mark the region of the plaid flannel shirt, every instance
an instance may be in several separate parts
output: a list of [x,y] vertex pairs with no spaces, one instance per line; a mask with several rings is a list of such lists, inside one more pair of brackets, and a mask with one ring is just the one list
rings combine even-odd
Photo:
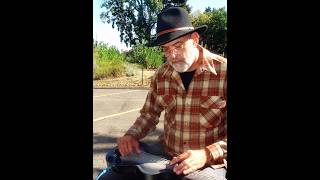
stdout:
[[227,108],[226,104],[227,96],[226,92],[227,84],[227,60],[221,56],[211,53],[203,47],[199,46],[200,52],[199,62],[200,66],[196,71],[190,84],[188,92],[186,92],[179,74],[166,62],[157,70],[153,77],[147,97],[144,106],[140,111],[140,115],[135,122],[125,134],[130,135],[138,139],[145,137],[150,131],[154,130],[159,121],[160,114],[165,109],[164,126],[164,132],[159,137],[165,148],[166,152],[172,156],[176,156],[188,150],[197,149],[202,149],[206,148],[210,150],[213,159],[210,164],[213,168],[217,168],[227,166]]

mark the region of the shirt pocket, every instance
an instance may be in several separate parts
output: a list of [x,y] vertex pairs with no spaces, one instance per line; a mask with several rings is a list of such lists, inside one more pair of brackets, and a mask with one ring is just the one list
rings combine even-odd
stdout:
[[201,125],[206,128],[213,128],[218,127],[221,122],[223,117],[225,114],[224,113],[226,110],[226,100],[223,99],[219,96],[201,96],[200,107],[200,115],[199,120]]

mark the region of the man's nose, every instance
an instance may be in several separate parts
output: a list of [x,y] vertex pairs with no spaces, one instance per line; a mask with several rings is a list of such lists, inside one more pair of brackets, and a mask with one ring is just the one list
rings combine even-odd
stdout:
[[170,54],[170,56],[173,60],[174,59],[176,58],[176,54],[174,52],[173,54],[173,50]]
[[175,57],[176,59],[176,54],[175,53],[172,53],[168,54],[167,58],[169,61],[173,61],[174,62]]

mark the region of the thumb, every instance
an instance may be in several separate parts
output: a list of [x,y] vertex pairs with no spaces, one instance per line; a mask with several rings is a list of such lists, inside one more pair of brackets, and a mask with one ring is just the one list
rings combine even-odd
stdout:
[[173,158],[170,163],[171,165],[177,163],[178,163],[186,159],[190,156],[190,153],[189,152],[185,152],[176,157],[173,157]]

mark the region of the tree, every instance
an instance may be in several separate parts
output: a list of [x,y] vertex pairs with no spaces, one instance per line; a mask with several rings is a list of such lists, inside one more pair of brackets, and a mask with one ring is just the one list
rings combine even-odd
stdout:
[[191,12],[191,8],[190,6],[186,4],[187,0],[163,0],[163,5],[164,5],[163,9],[168,8],[174,6],[179,6],[185,8],[189,13]]
[[216,52],[220,54],[226,54],[227,37],[226,32],[227,34],[227,13],[224,8],[220,8],[216,10],[216,9],[208,7],[209,8],[206,8],[205,12],[200,14],[196,17],[195,18],[194,16],[192,21],[194,26],[199,26],[204,24],[208,25],[208,30],[202,35],[200,39],[201,41],[204,45],[206,47],[210,50],[214,52]]
[[120,40],[128,46],[136,45],[137,43],[144,44],[150,41],[153,37],[151,34],[155,27],[157,19],[157,14],[164,8],[175,6],[180,6],[186,8],[189,13],[191,8],[186,4],[187,0],[104,0],[100,8],[105,8],[105,12],[100,13],[100,18],[103,22],[112,23],[112,28],[115,28],[115,24],[120,34]]
[[210,7],[206,7],[205,12],[211,12],[212,11]]

